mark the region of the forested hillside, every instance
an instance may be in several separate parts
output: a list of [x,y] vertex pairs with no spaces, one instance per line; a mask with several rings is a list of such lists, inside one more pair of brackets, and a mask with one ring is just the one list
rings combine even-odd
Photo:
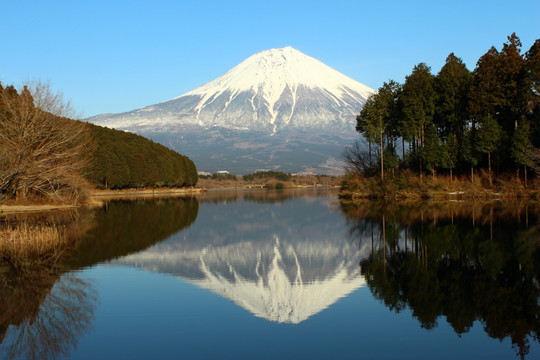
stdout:
[[193,186],[197,183],[198,177],[196,167],[192,160],[162,145],[158,144],[139,135],[98,126],[88,123],[91,141],[93,148],[86,178],[99,187],[114,189],[154,186]]

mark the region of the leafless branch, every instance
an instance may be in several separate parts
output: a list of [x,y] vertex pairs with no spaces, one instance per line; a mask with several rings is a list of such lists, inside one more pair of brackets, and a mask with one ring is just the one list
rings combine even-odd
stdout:
[[370,170],[377,162],[378,157],[378,153],[375,148],[370,152],[366,147],[361,145],[359,141],[355,141],[354,143],[344,149],[343,157],[348,166],[348,171],[352,171],[358,174],[364,174]]
[[36,82],[18,92],[13,89],[0,89],[0,201],[12,198],[24,198],[29,194],[44,195],[53,199],[74,201],[79,198],[78,193],[84,189],[79,173],[86,163],[86,156],[89,142],[86,128],[83,123],[68,119],[60,115],[73,115],[70,105],[63,102],[61,94],[53,93],[48,84]]

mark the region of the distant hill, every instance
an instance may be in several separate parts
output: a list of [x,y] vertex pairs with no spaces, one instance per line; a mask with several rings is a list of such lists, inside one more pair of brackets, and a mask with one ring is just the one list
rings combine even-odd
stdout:
[[87,172],[85,175],[88,180],[99,187],[114,189],[155,186],[194,186],[197,182],[198,178],[196,166],[192,160],[160,144],[156,143],[141,136],[126,132],[102,127],[87,123],[93,147],[91,151],[90,161]]

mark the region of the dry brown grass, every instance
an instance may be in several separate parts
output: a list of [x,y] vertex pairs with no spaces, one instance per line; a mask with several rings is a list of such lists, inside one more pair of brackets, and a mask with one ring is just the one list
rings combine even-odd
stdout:
[[30,224],[23,222],[12,225],[9,224],[0,229],[0,256],[4,259],[22,259],[33,260],[59,253],[68,245],[68,238],[65,226],[60,225]]
[[470,199],[474,198],[491,199],[515,199],[519,198],[540,199],[540,179],[536,178],[529,181],[527,188],[523,182],[516,179],[510,175],[504,175],[495,179],[490,185],[488,174],[482,170],[475,173],[474,181],[468,176],[453,177],[451,180],[449,176],[424,176],[421,181],[418,174],[406,169],[395,176],[389,176],[383,181],[375,177],[367,177],[351,174],[347,175],[342,185],[342,197],[351,199],[372,198],[413,199]]

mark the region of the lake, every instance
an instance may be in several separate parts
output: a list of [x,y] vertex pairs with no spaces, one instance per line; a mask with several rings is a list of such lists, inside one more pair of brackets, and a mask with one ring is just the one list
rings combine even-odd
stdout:
[[74,246],[59,255],[50,270],[19,267],[16,273],[4,271],[1,288],[0,357],[19,359],[323,359],[503,359],[540,359],[540,250],[538,205],[525,203],[477,202],[417,203],[366,202],[358,205],[341,205],[334,191],[313,189],[288,191],[215,191],[193,198],[148,199],[108,201],[100,208],[67,215],[77,235]]

